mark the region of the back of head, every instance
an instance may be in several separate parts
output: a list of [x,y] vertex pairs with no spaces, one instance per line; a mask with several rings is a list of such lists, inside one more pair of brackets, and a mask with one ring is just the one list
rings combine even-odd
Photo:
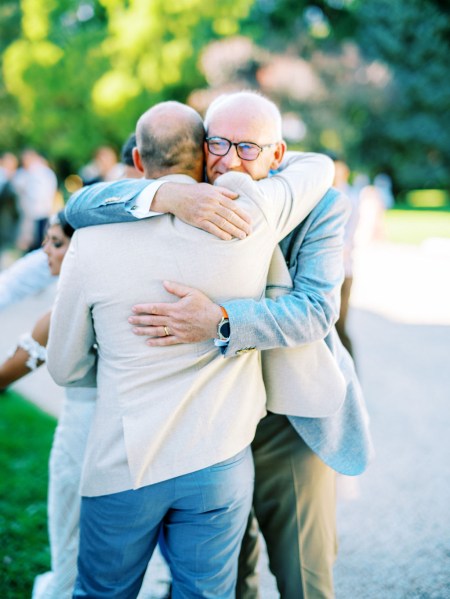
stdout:
[[198,180],[202,179],[203,165],[203,151],[204,131],[203,122],[199,114],[191,108],[178,102],[171,101],[157,104],[142,115],[138,121],[136,129],[136,136],[137,146],[146,177],[156,178],[172,173],[181,173],[190,175]]

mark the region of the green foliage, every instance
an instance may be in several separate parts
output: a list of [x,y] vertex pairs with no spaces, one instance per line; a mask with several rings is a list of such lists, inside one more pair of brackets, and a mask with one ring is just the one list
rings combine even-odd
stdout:
[[[220,3],[205,3],[201,0],[177,0],[172,2],[140,0],[98,0],[92,3],[81,3],[76,0],[53,1],[41,0],[14,2],[12,14],[16,28],[14,38],[4,50],[2,67],[9,102],[18,112],[9,133],[0,143],[4,149],[15,149],[23,142],[42,148],[53,160],[68,159],[77,168],[87,161],[95,148],[104,143],[120,146],[134,128],[138,115],[155,102],[171,98],[184,100],[193,88],[204,82],[197,68],[198,55],[202,47],[211,39],[232,34],[238,30],[239,19],[247,14],[251,0],[225,0]],[[18,13],[20,17],[19,36],[17,29]]]
[[361,46],[369,57],[381,59],[390,68],[392,79],[386,90],[387,100],[380,110],[374,110],[364,130],[364,137],[361,141],[361,148],[370,162],[382,165],[394,172],[399,185],[403,187],[450,187],[450,85],[448,75],[448,58],[450,54],[450,22],[447,5],[447,13],[442,10],[440,2],[413,0],[406,3],[399,0],[372,0],[361,4],[357,15],[361,25],[359,36]]
[[351,8],[353,4],[352,0],[318,0],[312,3],[307,0],[279,0],[272,2],[265,0],[255,0],[249,15],[243,22],[243,33],[248,35],[259,44],[277,51],[295,50],[304,57],[308,57],[317,47],[326,48],[334,48],[339,41],[353,37],[356,22]]
[[[347,158],[352,168],[366,171],[370,175],[385,171],[392,176],[396,189],[449,188],[450,181],[450,88],[447,63],[450,52],[450,24],[448,3],[444,0],[316,0],[228,0],[208,2],[201,0],[89,0],[5,0],[0,7],[0,46],[3,76],[0,80],[0,151],[30,145],[43,149],[52,160],[71,162],[73,170],[79,168],[99,145],[110,144],[118,149],[135,125],[137,117],[153,103],[167,99],[185,100],[198,89],[199,109],[212,98],[211,90],[200,91],[209,84],[215,93],[235,87],[259,87],[278,102],[284,111],[302,119],[307,133],[297,139],[302,148],[333,151]],[[233,44],[233,40],[246,40],[246,48]],[[214,60],[202,59],[209,52]]]
[[[20,136],[18,131],[19,109],[16,98],[7,92],[4,82],[4,78],[0,76],[0,130],[2,133],[0,137],[4,139],[5,148],[14,148],[18,146],[20,142]],[[20,15],[19,4],[17,0],[5,0],[0,5],[0,69],[2,68],[3,58],[3,53],[6,47],[14,41],[20,35]]]
[[0,394],[0,469],[2,473],[0,480],[0,529],[1,533],[0,586],[2,590],[2,599],[20,599],[31,596],[31,589],[35,576],[48,570],[50,563],[47,534],[47,507],[46,502],[48,474],[48,458],[55,427],[55,419],[46,415],[13,392]]
[[263,47],[271,50],[272,56],[261,61],[266,63],[280,55],[306,59],[322,86],[321,93],[301,93],[308,85],[307,80],[297,76],[297,91],[280,87],[270,91],[284,109],[300,115],[307,127],[306,135],[300,145],[305,148],[329,149],[345,157],[353,168],[364,170],[371,175],[381,172],[390,173],[397,189],[407,188],[450,187],[450,90],[447,61],[450,51],[450,24],[448,3],[437,0],[412,0],[406,3],[401,0],[320,0],[312,4],[307,1],[279,0],[275,2],[257,0],[243,28]]

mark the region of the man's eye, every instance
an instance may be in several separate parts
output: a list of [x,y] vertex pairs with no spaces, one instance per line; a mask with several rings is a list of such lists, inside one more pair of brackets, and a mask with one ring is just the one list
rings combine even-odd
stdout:
[[63,243],[61,242],[53,242],[53,245],[55,249],[58,249],[62,247],[63,245]]

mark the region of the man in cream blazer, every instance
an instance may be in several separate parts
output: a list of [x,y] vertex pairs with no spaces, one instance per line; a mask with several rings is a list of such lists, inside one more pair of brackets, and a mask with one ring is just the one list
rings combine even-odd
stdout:
[[[57,382],[64,385],[93,384],[97,373],[98,399],[82,477],[82,506],[80,526],[79,575],[74,596],[134,598],[161,529],[174,578],[174,591],[189,597],[233,597],[237,555],[251,501],[252,479],[248,448],[260,418],[265,414],[265,396],[258,354],[252,351],[238,360],[224,360],[216,347],[209,342],[151,350],[140,339],[130,334],[127,316],[132,305],[143,295],[162,302],[170,297],[163,289],[161,281],[170,277],[200,288],[220,303],[233,297],[259,298],[263,295],[271,253],[279,240],[309,212],[330,182],[332,171],[326,158],[296,155],[284,159],[281,175],[256,183],[245,175],[229,174],[220,183],[236,190],[253,223],[252,235],[241,241],[223,242],[168,215],[155,217],[150,225],[146,222],[130,225],[111,225],[81,230],[75,234],[64,264],[50,332],[47,366]],[[150,110],[139,120],[137,161],[147,177],[169,176],[185,183],[201,180],[203,164],[197,113],[177,103],[165,103]],[[262,150],[255,158],[255,166],[263,162],[276,169],[283,157],[285,147],[271,121],[274,107],[265,100],[252,98],[242,105],[241,114],[254,121],[254,140]],[[307,186],[302,163],[306,160],[314,185]]]
[[[302,223],[281,241],[270,270],[266,300],[239,299],[224,303],[230,322],[230,338],[223,350],[227,359],[235,359],[250,348],[262,350],[268,414],[259,424],[252,448],[255,464],[254,510],[267,545],[270,567],[275,576],[281,597],[289,599],[333,599],[333,566],[337,549],[335,472],[356,476],[364,471],[373,455],[367,410],[352,359],[341,343],[333,326],[339,314],[340,287],[343,279],[343,233],[349,207],[347,198],[336,190],[330,189]],[[170,282],[164,286],[181,299],[175,303],[138,305],[132,320],[135,325],[144,325],[140,334],[160,335],[161,324],[171,329],[171,338],[149,339],[149,345],[206,340],[218,319],[219,307],[214,305],[197,290]],[[257,569],[257,527],[251,518],[241,548],[237,592],[237,599],[256,599],[259,595]],[[250,172],[247,164],[233,153],[220,158],[206,154],[208,180],[214,181],[218,171],[248,172],[254,177],[267,175],[267,171]],[[214,103],[208,110],[205,119],[208,135],[217,135],[234,140],[236,125],[231,118],[218,120]],[[344,400],[337,410],[332,411],[332,398],[340,402],[341,384],[335,379],[335,368],[339,369],[344,382]],[[231,98],[228,103],[229,115],[237,109]],[[313,413],[322,406],[330,412]]]

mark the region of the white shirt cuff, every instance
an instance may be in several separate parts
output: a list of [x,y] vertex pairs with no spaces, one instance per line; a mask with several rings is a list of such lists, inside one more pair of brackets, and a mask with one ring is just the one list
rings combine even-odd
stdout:
[[151,211],[151,206],[155,195],[157,191],[162,185],[169,181],[162,180],[158,180],[151,183],[140,192],[133,202],[131,206],[126,206],[126,210],[131,213],[134,218],[140,219],[161,214],[163,213]]
[[225,340],[223,340],[215,338],[214,341],[214,345],[217,347],[227,347],[229,344],[229,338]]

